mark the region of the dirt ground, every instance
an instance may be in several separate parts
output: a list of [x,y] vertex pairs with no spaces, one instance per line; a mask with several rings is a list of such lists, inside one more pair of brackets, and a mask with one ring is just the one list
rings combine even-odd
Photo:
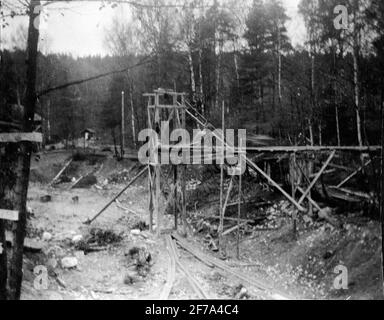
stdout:
[[[85,174],[92,172],[97,176],[97,186],[81,189],[70,189],[71,181],[50,188],[47,184],[61,168],[71,154],[63,152],[42,154],[40,161],[32,163],[33,172],[27,204],[32,212],[28,230],[29,237],[42,241],[44,247],[41,253],[26,253],[24,261],[24,277],[22,299],[28,300],[35,299],[88,299],[92,300],[117,299],[158,299],[166,281],[169,265],[169,258],[163,237],[158,238],[145,230],[135,234],[130,231],[140,221],[148,223],[148,212],[147,181],[145,176],[123,194],[120,200],[122,206],[129,210],[121,209],[114,203],[90,226],[83,223],[94,215],[116,194],[123,188],[134,164],[129,162],[118,163],[112,158],[78,162],[68,172],[68,177],[76,179]],[[225,241],[226,253],[225,264],[257,280],[263,281],[272,287],[272,292],[264,292],[235,277],[215,268],[211,269],[180,248],[181,260],[212,299],[226,298],[269,299],[273,293],[279,293],[281,298],[287,297],[295,299],[382,299],[380,272],[380,244],[381,238],[379,224],[365,219],[358,214],[343,218],[343,228],[337,229],[324,222],[300,223],[296,240],[292,235],[291,221],[286,213],[288,206],[282,201],[264,210],[270,210],[274,227],[261,230],[257,227],[243,230],[241,244],[241,259],[237,261],[235,250],[236,233],[230,234]],[[121,236],[121,241],[104,246],[101,251],[86,253],[73,245],[73,238],[79,235],[87,236],[93,228],[110,230]],[[126,279],[131,269],[128,251],[133,247],[145,248],[152,256],[149,272],[132,283],[127,283]],[[184,275],[178,271],[175,284],[171,292],[170,299],[193,299],[197,298]],[[347,266],[349,273],[349,290],[335,290],[332,285],[335,278],[334,268],[340,264]],[[188,241],[200,250],[220,258],[223,252],[212,252],[205,243],[205,232],[197,232]],[[35,266],[45,266],[49,274],[49,286],[43,289],[36,288]],[[73,268],[63,268],[61,261],[67,257],[76,257],[78,264]],[[207,206],[189,212],[192,216],[197,213],[207,213],[211,208]],[[165,228],[172,226],[171,216],[165,216]],[[53,198],[48,202],[41,202],[41,196],[49,195]],[[122,179],[115,179],[122,170],[126,170]],[[48,233],[52,236],[47,238],[44,233]],[[239,297],[240,291],[246,294]]]

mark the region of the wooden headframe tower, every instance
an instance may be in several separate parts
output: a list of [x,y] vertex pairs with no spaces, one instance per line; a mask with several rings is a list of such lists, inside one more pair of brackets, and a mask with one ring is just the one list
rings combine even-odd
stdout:
[[[148,117],[148,128],[154,130],[160,137],[161,131],[169,129],[169,132],[176,129],[186,129],[186,114],[185,93],[178,93],[171,90],[158,89],[151,93],[144,94],[148,99],[147,109]],[[157,234],[160,235],[163,218],[163,213],[160,209],[161,185],[162,164],[161,163],[161,151],[164,150],[169,153],[169,146],[163,146],[160,140],[157,145],[150,145],[150,152],[153,153],[153,161],[148,162],[149,198],[149,220],[150,230],[154,231],[154,217],[156,220],[156,226]],[[171,164],[173,173],[173,181],[167,202],[172,205],[175,222],[175,229],[177,229],[178,221],[178,215],[181,215],[184,231],[186,230],[186,185],[185,181],[186,169],[186,164],[176,165]]]

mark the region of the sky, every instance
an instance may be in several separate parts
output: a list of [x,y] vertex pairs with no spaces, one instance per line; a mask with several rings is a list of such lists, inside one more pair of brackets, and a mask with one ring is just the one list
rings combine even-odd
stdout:
[[[107,8],[100,10],[100,3],[93,1],[83,3],[77,2],[70,4],[58,4],[48,6],[48,15],[46,18],[45,28],[41,33],[41,48],[43,52],[68,53],[74,56],[99,55],[105,55],[109,53],[104,41],[104,35],[105,29],[109,27],[114,16],[117,15],[122,19],[130,19],[130,7],[127,5],[121,5],[117,9]],[[300,0],[282,0],[290,20],[287,24],[288,33],[294,46],[302,44],[305,40],[305,29],[303,19],[298,15],[297,8]],[[11,26],[2,32],[3,45],[8,42],[12,34],[20,24],[26,25],[26,20],[22,18],[16,18],[11,21]],[[57,10],[60,8],[64,8],[64,10]]]

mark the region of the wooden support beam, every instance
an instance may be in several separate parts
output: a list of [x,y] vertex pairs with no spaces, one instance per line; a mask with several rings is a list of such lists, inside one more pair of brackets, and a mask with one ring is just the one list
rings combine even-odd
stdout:
[[338,184],[336,187],[339,188],[341,187],[349,181],[360,172],[373,161],[371,160],[365,163],[365,164],[361,166],[355,171]]
[[[321,208],[308,194],[306,197],[311,204],[318,210],[319,210],[320,212]],[[303,194],[306,192],[302,189],[302,188],[298,186],[297,189],[298,190]]]
[[[240,259],[240,230],[241,218],[241,214],[242,194],[242,174],[239,175],[238,190],[238,208],[237,227],[238,227],[237,230],[236,249],[237,259]],[[240,142],[240,145],[242,145],[242,139]]]
[[247,163],[253,168],[260,174],[273,186],[277,189],[294,205],[298,210],[303,212],[306,211],[304,207],[303,207],[295,200],[270,177],[254,163],[250,160],[247,157]]
[[232,190],[233,184],[233,176],[230,181],[229,187],[228,188],[227,193],[223,206],[220,216],[220,220],[219,231],[221,233],[223,233],[224,221],[225,214],[227,206],[229,200],[230,194]]
[[331,151],[354,152],[373,152],[381,150],[381,146],[340,146],[342,147],[334,146],[276,146],[270,147],[247,147],[247,152],[251,153],[254,152],[262,152],[279,153],[283,152],[284,153],[288,152],[289,153],[312,152],[327,152]]
[[317,182],[327,167],[331,160],[332,160],[336,153],[336,150],[332,151],[326,162],[325,162],[323,166],[311,183],[307,189],[303,194],[298,203],[299,205],[303,202],[306,197]]
[[139,178],[146,172],[147,172],[147,168],[145,167],[134,177],[132,178],[125,188],[121,191],[109,202],[91,219],[89,219],[83,224],[90,224],[94,221],[111,205],[135,182]]
[[0,219],[5,220],[14,221],[18,221],[19,219],[19,212],[14,210],[10,210],[0,209]]
[[0,133],[0,143],[12,143],[25,142],[29,142],[42,143],[43,139],[41,133],[33,132],[17,132],[13,133]]
[[[257,166],[253,161],[246,157],[247,156],[241,155],[245,157],[246,163],[250,166],[265,178],[271,184],[277,189],[293,204],[297,207],[297,209],[303,212],[305,211],[305,208],[304,208],[299,204],[284,190],[270,177]],[[201,125],[207,128],[207,124],[200,120],[196,117],[187,109],[185,111],[196,121]],[[221,137],[220,137],[216,134],[213,132],[214,136],[220,141],[222,141]]]

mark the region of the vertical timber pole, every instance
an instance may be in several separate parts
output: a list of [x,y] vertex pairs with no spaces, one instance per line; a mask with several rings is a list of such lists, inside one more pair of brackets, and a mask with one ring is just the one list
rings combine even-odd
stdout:
[[[185,182],[186,176],[186,171],[187,165],[185,159],[183,159],[182,170],[181,178],[182,208],[182,218],[183,222],[184,234],[187,235],[187,219],[186,208],[186,180]],[[185,102],[185,96],[183,95],[181,96],[182,104],[183,108],[181,110],[182,114],[181,115],[181,119],[182,129],[186,130],[186,123]]]
[[225,103],[223,100],[222,107],[222,141],[220,153],[220,165],[221,163],[220,172],[220,213],[219,234],[219,243],[221,246],[222,239],[223,227],[224,221],[223,223],[224,207],[223,201],[224,175],[224,157],[225,135]]
[[242,156],[241,151],[243,146],[243,142],[241,137],[240,139],[240,144],[238,148],[240,153],[240,155],[238,155],[239,160],[240,170],[238,186],[238,205],[237,234],[237,244],[236,248],[237,258],[239,261],[240,257],[240,223],[241,213],[242,193],[242,162],[241,158]]
[[[161,221],[159,204],[160,190],[160,177],[161,171],[160,166],[159,149],[159,145],[156,145],[154,150],[155,154],[155,175],[154,173],[155,179],[154,177],[155,183],[155,193],[154,206],[156,218],[156,223],[157,233],[158,237],[160,235],[161,227]],[[159,101],[159,93],[156,92],[155,99],[155,126],[157,129],[157,125],[160,125]]]
[[381,261],[382,271],[382,276],[383,294],[384,292],[384,104],[383,102],[381,109],[381,115],[382,119],[381,128],[381,142],[382,146],[381,155],[381,161],[380,182],[381,188],[380,197],[380,213],[381,227],[382,249]]
[[[30,168],[32,149],[32,142],[21,142],[17,161],[16,172],[17,175],[15,187],[15,208],[19,213],[19,220],[14,227],[14,235],[12,255],[10,260],[10,264],[8,280],[9,290],[8,295],[10,300],[19,300],[21,295],[21,290],[23,275],[23,263],[24,241],[26,233],[27,217],[27,209],[26,207],[29,183]],[[26,97],[25,112],[23,124],[23,131],[28,132],[33,132],[33,121],[35,113],[37,96],[36,95],[37,62],[38,56],[39,26],[35,23],[39,16],[38,9],[41,5],[40,0],[30,1],[28,10],[29,14],[29,21],[27,46]]]
[[[149,212],[149,224],[150,232],[153,232],[153,217],[154,213],[153,200],[153,170],[152,168],[153,164],[151,163],[151,159],[149,159],[148,166],[148,176],[149,196],[149,202],[148,206]],[[147,108],[148,118],[148,129],[152,129],[151,113],[150,111],[151,97],[148,97],[148,104]],[[153,149],[152,141],[150,141],[150,156],[153,155],[154,150]]]
[[[173,175],[173,184],[174,190],[173,195],[169,195],[174,197],[173,198],[173,211],[174,217],[175,229],[177,232],[178,226],[178,215],[177,202],[178,186],[177,182],[178,176],[178,168],[176,165],[172,165]],[[174,112],[172,117],[173,123],[174,124],[176,123],[176,118],[177,118],[176,114],[178,111],[176,107],[177,107],[177,100],[176,87],[176,83],[174,80],[174,90],[175,94],[173,97]],[[173,130],[175,127],[173,124]]]
[[121,96],[121,157],[125,156],[124,155],[125,141],[125,95],[124,91],[122,91]]

